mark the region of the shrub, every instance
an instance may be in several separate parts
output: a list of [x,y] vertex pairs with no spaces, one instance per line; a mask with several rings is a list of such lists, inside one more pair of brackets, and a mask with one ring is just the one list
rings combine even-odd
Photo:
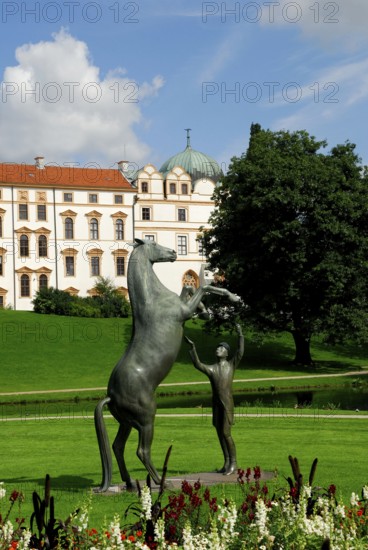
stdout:
[[69,293],[52,287],[48,288],[43,288],[37,291],[35,298],[33,303],[35,313],[63,315],[70,315],[70,310],[73,297]]
[[103,282],[96,283],[95,289],[99,295],[92,297],[86,297],[72,296],[67,292],[51,287],[38,290],[33,301],[34,312],[44,314],[51,314],[80,317],[97,318],[128,317],[130,310],[129,302],[114,288],[111,282],[107,283],[105,279],[101,278]]

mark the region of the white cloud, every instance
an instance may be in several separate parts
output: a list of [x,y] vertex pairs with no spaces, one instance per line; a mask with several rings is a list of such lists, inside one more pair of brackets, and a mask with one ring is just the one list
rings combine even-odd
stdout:
[[107,167],[123,157],[140,165],[150,154],[150,148],[136,136],[136,125],[144,126],[145,122],[142,112],[142,103],[155,96],[163,85],[163,77],[155,76],[151,82],[139,83],[127,76],[125,69],[119,68],[109,71],[105,78],[101,78],[99,68],[92,63],[87,44],[73,37],[65,29],[53,35],[53,40],[23,45],[16,49],[15,55],[18,65],[5,68],[2,84],[2,102],[0,106],[0,149],[4,161],[32,162],[34,156],[43,155],[48,162],[71,162],[81,158],[83,162],[96,161]]
[[291,27],[298,25],[306,36],[314,38],[327,47],[342,48],[354,51],[367,41],[366,23],[368,18],[368,2],[364,0],[344,0],[311,2],[310,0],[298,0],[298,2],[291,2],[287,0],[280,0],[276,2],[271,2],[262,6],[260,23],[264,25],[273,24]]

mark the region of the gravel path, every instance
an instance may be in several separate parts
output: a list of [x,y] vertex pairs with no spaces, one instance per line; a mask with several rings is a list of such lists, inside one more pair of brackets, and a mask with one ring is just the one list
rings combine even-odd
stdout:
[[[235,383],[256,382],[262,382],[267,381],[276,382],[279,380],[296,380],[318,378],[328,378],[363,375],[368,375],[368,370],[360,370],[351,372],[332,374],[322,374],[306,375],[294,376],[274,377],[264,378],[242,379],[237,379],[233,381]],[[20,392],[0,392],[0,396],[25,395],[48,394],[82,392],[93,391],[106,391],[106,386],[104,387],[77,388],[67,389],[41,390],[36,390]],[[194,382],[162,383],[159,387],[170,387],[194,385],[209,385],[210,381],[196,381]]]

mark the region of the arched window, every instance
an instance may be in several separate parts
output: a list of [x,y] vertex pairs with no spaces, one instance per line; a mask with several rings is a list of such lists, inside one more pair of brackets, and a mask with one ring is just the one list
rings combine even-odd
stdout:
[[96,218],[92,218],[90,221],[90,236],[91,240],[98,240],[99,237],[98,232],[99,234],[98,227],[98,222]]
[[47,252],[47,237],[44,235],[40,235],[38,241],[38,251],[39,257],[47,257],[48,253]]
[[117,219],[116,222],[116,240],[124,240],[124,227],[123,220],[121,219]]
[[74,237],[74,228],[73,219],[69,217],[65,219],[65,239],[73,239]]
[[20,256],[24,257],[28,257],[29,255],[29,241],[28,236],[23,234],[20,238]]
[[39,278],[39,289],[47,288],[48,286],[48,279],[46,275],[45,274],[41,274]]
[[30,280],[28,275],[24,274],[21,277],[21,297],[29,297],[30,295]]
[[193,271],[192,270],[188,270],[183,276],[182,281],[182,285],[185,286],[191,286],[195,288],[199,288],[199,278],[197,274]]

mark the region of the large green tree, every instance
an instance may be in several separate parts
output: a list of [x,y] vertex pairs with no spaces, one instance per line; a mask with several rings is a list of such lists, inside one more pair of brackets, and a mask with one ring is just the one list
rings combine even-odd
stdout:
[[310,343],[312,335],[318,333],[335,342],[350,338],[368,341],[368,176],[354,151],[355,145],[348,142],[325,152],[326,141],[317,141],[305,131],[289,132],[264,130],[257,124],[252,124],[248,151],[239,158],[233,158],[227,174],[215,192],[216,208],[210,220],[212,228],[204,234],[205,246],[211,267],[224,275],[226,285],[241,296],[245,305],[242,315],[262,330],[289,331],[293,336],[296,348],[295,363],[311,364]]

